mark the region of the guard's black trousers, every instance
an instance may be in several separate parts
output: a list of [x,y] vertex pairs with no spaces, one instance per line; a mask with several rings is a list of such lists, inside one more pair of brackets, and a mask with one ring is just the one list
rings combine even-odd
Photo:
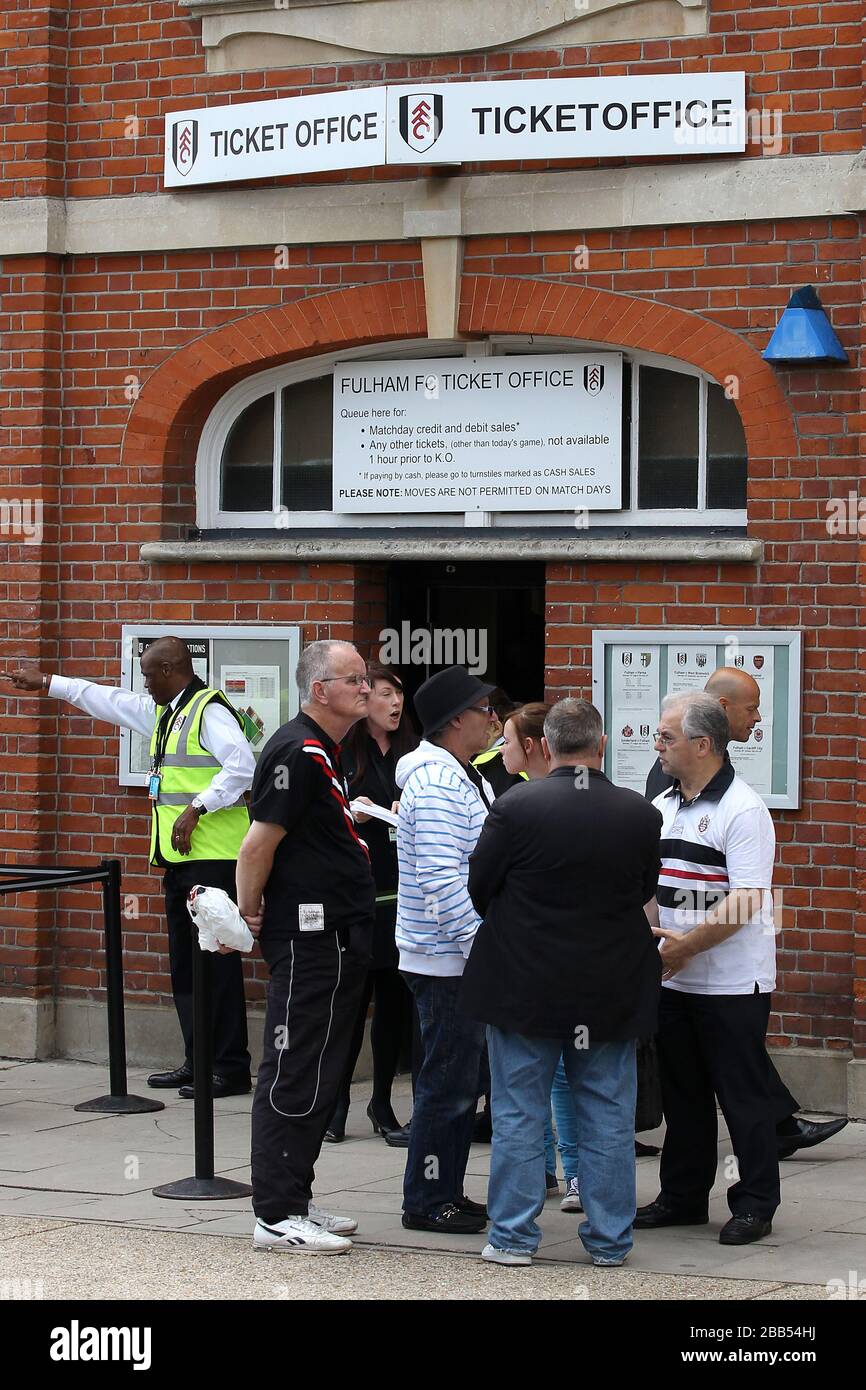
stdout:
[[[168,927],[170,966],[173,997],[183,1037],[186,1062],[191,1071],[193,1066],[193,1006],[192,955],[195,936],[194,925],[185,904],[191,888],[198,884],[222,889],[236,902],[236,861],[191,860],[171,865],[166,869],[163,883]],[[241,954],[233,952],[227,955],[213,953],[212,965],[213,1072],[229,1081],[248,1081],[250,1073],[246,1011]]]
[[272,1224],[294,1215],[306,1215],[311,1197],[315,1163],[340,1089],[370,959],[371,922],[364,921],[336,933],[308,934],[292,939],[290,953],[272,966],[268,989],[262,1058],[252,1108],[252,1170],[253,1206],[257,1217]]
[[771,1220],[780,1200],[775,1116],[771,1099],[765,1041],[772,995],[768,994],[710,996],[662,989],[657,1040],[666,1128],[660,1171],[662,1197],[673,1207],[704,1213],[717,1171],[718,1143],[716,1096],[727,1124],[740,1178],[726,1190],[732,1215],[750,1214]]

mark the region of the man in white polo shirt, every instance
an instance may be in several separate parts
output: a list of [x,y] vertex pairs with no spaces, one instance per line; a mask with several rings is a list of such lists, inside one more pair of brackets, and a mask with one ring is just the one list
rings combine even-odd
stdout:
[[724,759],[731,729],[717,699],[703,692],[668,697],[663,703],[656,743],[663,771],[675,778],[672,788],[652,802],[663,813],[656,933],[662,939],[663,989],[658,1038],[666,1132],[660,1167],[661,1191],[655,1202],[637,1211],[635,1229],[707,1223],[709,1195],[717,1170],[717,1099],[725,1118],[739,1166],[739,1180],[727,1189],[731,1217],[718,1237],[723,1244],[742,1245],[769,1235],[780,1194],[775,1123],[769,1097],[765,1042],[775,975],[775,940],[771,891],[775,846],[774,826],[765,804]]

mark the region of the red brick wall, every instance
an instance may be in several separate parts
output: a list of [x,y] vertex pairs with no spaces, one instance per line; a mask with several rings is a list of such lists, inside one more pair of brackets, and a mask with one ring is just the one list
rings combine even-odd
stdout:
[[[219,394],[246,372],[338,340],[321,307],[330,291],[359,287],[341,342],[423,333],[417,244],[298,247],[279,270],[271,249],[7,260],[0,268],[0,479],[6,489],[40,488],[46,506],[42,544],[2,546],[6,633],[0,653],[97,679],[116,680],[122,622],[301,622],[306,637],[353,634],[362,645],[375,639],[385,609],[381,566],[266,564],[141,566],[142,541],[180,535],[194,518],[193,466],[200,425]],[[866,724],[857,704],[864,682],[862,579],[857,539],[826,534],[826,501],[860,487],[862,219],[836,217],[736,225],[476,238],[466,248],[467,295],[460,326],[471,335],[492,331],[485,276],[519,285],[519,297],[498,313],[495,332],[553,332],[547,291],[564,286],[634,297],[689,314],[760,352],[793,287],[814,282],[851,359],[850,368],[775,373],[795,424],[793,443],[770,390],[749,405],[759,443],[750,462],[749,529],[765,541],[764,565],[550,565],[548,573],[548,687],[550,694],[588,687],[591,629],[629,625],[801,626],[805,629],[803,811],[776,813],[785,914],[776,1028],[780,1042],[841,1049],[850,1045],[852,976],[858,980],[861,1052],[866,1039],[866,920],[855,941],[856,888],[866,872],[866,814],[852,805],[866,750]],[[351,85],[461,75],[562,76],[746,68],[751,100],[785,112],[784,154],[834,153],[861,148],[860,5],[713,3],[710,37],[394,63],[351,64],[290,72],[207,75],[197,27],[174,2],[36,7],[20,2],[0,16],[0,196],[117,195],[160,190],[163,115],[183,107]],[[0,709],[3,854],[24,861],[88,863],[110,853],[124,860],[124,891],[140,900],[126,924],[127,987],[141,999],[168,998],[159,881],[146,867],[147,815],[143,794],[117,788],[115,733],[45,701],[22,699]],[[98,894],[81,889],[40,907],[0,905],[0,990],[90,995],[101,982]],[[152,449],[157,414],[146,409],[147,389],[184,394],[180,363],[207,334],[242,333],[246,315],[272,317],[270,341],[223,362],[185,398],[164,449]],[[295,307],[306,329],[287,349],[273,326]],[[407,178],[412,169],[322,175],[321,180]],[[590,264],[578,270],[572,257],[584,243]],[[68,41],[69,86],[61,80]]]
[[[776,814],[781,845],[778,878],[796,925],[787,925],[782,944],[779,1030],[785,1039],[850,1046],[854,832],[847,795],[856,771],[857,598],[855,545],[848,538],[828,541],[825,499],[846,493],[857,477],[856,437],[847,432],[845,416],[856,404],[857,370],[853,368],[782,374],[796,417],[798,448],[753,464],[750,497],[751,528],[768,542],[765,566],[549,566],[547,682],[551,693],[588,688],[590,633],[594,626],[800,626],[806,628],[804,811]],[[67,672],[111,680],[116,672],[118,628],[123,620],[304,622],[319,631],[373,640],[382,610],[381,578],[353,565],[303,571],[292,565],[160,565],[151,574],[137,562],[138,544],[161,533],[157,468],[130,478],[120,442],[135,405],[123,399],[122,380],[146,358],[148,373],[207,328],[234,323],[250,289],[250,310],[302,292],[258,252],[243,252],[215,269],[208,254],[124,259],[119,276],[102,258],[71,264],[66,277],[66,395],[64,544],[61,562],[61,664]],[[658,229],[590,238],[590,267],[578,275],[562,266],[571,237],[480,239],[467,246],[466,271],[494,271],[528,287],[545,303],[544,281],[624,293],[647,290],[629,259],[636,239],[649,257],[665,252],[653,301],[704,312],[699,322],[720,322],[761,347],[792,286],[790,249],[813,246],[816,265],[796,264],[796,278],[818,279],[841,335],[857,363],[858,246],[852,221],[842,220],[763,228],[764,241],[747,240],[739,227],[695,228],[685,237]],[[149,997],[166,981],[154,956],[159,944],[159,904],[143,861],[147,827],[143,795],[120,792],[115,783],[116,742],[80,715],[61,715],[62,766],[75,790],[61,793],[60,858],[82,863],[118,851],[127,862],[126,892],[151,895],[145,907],[147,931],[130,933],[130,987]],[[77,904],[68,918],[77,935],[61,937],[58,982],[64,991],[95,985],[99,959],[95,915]],[[177,504],[191,521],[193,466],[201,411],[180,452],[163,506],[164,519],[172,519]],[[184,311],[195,319],[175,328],[160,350],[150,346],[149,316],[171,316],[179,285],[195,279],[203,302]],[[318,249],[333,284],[343,284],[356,266],[382,265],[401,278],[418,267],[377,246],[339,267]],[[750,246],[773,251],[778,284],[753,286]],[[522,296],[519,320],[499,321],[496,330],[527,332],[539,324]],[[705,272],[698,305],[676,277],[696,278],[695,245]],[[743,306],[731,324],[732,266]],[[714,284],[710,253],[722,250],[720,284]],[[233,303],[220,302],[231,278]]]
[[[164,115],[193,106],[297,95],[324,90],[414,80],[608,76],[637,73],[742,70],[748,74],[749,106],[780,110],[785,118],[784,154],[835,153],[860,149],[861,111],[860,4],[852,3],[749,4],[749,0],[713,0],[709,36],[673,39],[410,60],[360,62],[231,74],[207,74],[198,21],[188,18],[173,0],[107,6],[81,2],[69,14],[69,59],[67,192],[80,197],[158,191],[161,181]],[[412,169],[393,168],[309,176],[301,182],[364,181],[412,177]],[[560,161],[553,165],[517,163],[497,168],[572,167],[580,161]],[[138,119],[137,136],[130,138],[132,118]]]

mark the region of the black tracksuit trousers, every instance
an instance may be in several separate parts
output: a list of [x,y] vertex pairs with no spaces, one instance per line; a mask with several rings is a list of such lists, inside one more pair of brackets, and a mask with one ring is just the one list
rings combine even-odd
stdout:
[[353,1036],[353,1030],[369,966],[372,923],[365,920],[337,932],[303,934],[291,940],[289,953],[273,963],[268,988],[263,1051],[252,1108],[252,1179],[254,1212],[262,1221],[273,1224],[294,1215],[306,1215],[312,1192],[314,1168],[340,1089]]

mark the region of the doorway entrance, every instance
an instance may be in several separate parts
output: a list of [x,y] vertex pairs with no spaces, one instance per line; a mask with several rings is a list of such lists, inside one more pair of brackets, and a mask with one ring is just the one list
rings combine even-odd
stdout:
[[[434,672],[452,664],[485,665],[478,678],[503,688],[514,701],[541,700],[544,692],[545,614],[545,566],[543,562],[394,562],[389,566],[387,589],[388,627],[415,643],[415,659],[405,657],[399,668],[410,701],[418,687]],[[418,640],[420,633],[429,633],[429,640]]]

